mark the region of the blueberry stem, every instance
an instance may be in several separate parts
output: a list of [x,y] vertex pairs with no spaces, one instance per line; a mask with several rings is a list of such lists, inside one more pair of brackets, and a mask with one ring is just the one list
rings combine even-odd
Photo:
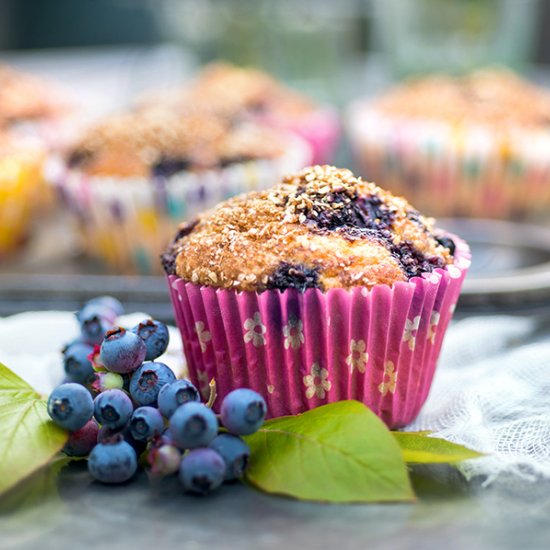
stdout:
[[208,408],[212,408],[214,404],[217,397],[216,384],[215,379],[211,379],[209,383],[209,396],[208,403],[207,401],[206,405]]

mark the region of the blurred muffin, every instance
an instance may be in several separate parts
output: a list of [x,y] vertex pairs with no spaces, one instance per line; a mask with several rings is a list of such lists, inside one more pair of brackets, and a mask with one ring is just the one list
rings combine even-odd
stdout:
[[460,239],[433,229],[433,221],[420,215],[406,201],[356,177],[350,171],[327,166],[315,166],[284,178],[281,184],[264,191],[254,192],[228,200],[191,222],[181,225],[175,240],[163,257],[176,317],[182,336],[191,378],[206,390],[208,381],[214,377],[220,398],[238,386],[251,387],[265,396],[271,416],[296,414],[331,401],[353,398],[364,402],[393,427],[406,424],[416,416],[428,393],[443,335],[454,309],[469,262],[468,248]]
[[7,65],[0,65],[0,127],[4,130],[9,130],[25,137],[31,137],[43,140],[45,146],[55,148],[66,140],[71,122],[76,113],[76,106],[65,91],[54,83],[33,75],[19,71]]
[[40,192],[42,184],[42,172],[45,156],[45,152],[41,145],[33,140],[16,137],[10,132],[0,131],[0,260],[18,248],[28,236],[30,225],[35,213],[37,204],[37,196]]
[[510,218],[544,214],[550,204],[550,94],[507,71],[494,69],[475,72],[462,77],[434,76],[408,82],[371,101],[361,101],[350,109],[349,125],[356,156],[364,176],[385,182],[390,190],[405,196],[431,215]]
[[156,106],[110,116],[89,129],[67,153],[65,170],[59,180],[59,187],[71,210],[78,215],[88,251],[120,271],[147,273],[158,271],[158,258],[180,220],[195,215],[223,199],[243,191],[271,184],[282,172],[305,165],[311,154],[308,145],[297,138],[250,123],[236,123],[230,119],[200,110],[174,111],[166,106]]
[[[35,187],[31,198],[34,205],[34,213],[42,215],[49,212],[55,204],[55,199],[51,184],[51,170],[55,169],[59,154],[75,134],[83,119],[83,111],[77,108],[76,103],[62,87],[49,80],[0,64],[0,131],[10,133],[16,138],[36,141],[47,154],[47,158],[41,158],[43,177],[35,181]],[[21,205],[26,210],[30,205]]]
[[333,109],[319,105],[303,95],[286,87],[268,74],[255,69],[239,67],[225,63],[215,63],[205,67],[191,83],[175,90],[171,90],[161,95],[156,94],[151,96],[149,101],[157,101],[160,96],[162,102],[185,108],[191,106],[220,114],[231,119],[250,120],[297,134],[308,142],[313,150],[313,162],[327,162],[333,156],[339,135],[339,124],[337,115]]

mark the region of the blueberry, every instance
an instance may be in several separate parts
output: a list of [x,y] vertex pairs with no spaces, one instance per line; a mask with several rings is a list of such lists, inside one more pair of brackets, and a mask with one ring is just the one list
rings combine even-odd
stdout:
[[107,332],[101,346],[100,355],[100,359],[105,368],[111,371],[119,373],[130,373],[139,367],[145,358],[146,352],[146,347],[144,341],[137,335],[120,327],[115,327]]
[[124,309],[122,303],[117,299],[111,296],[99,296],[88,301],[85,305],[98,305],[102,306],[111,310],[116,317],[120,316],[124,314]]
[[131,330],[143,339],[146,345],[147,351],[145,359],[147,361],[151,361],[162,355],[167,349],[169,341],[169,332],[167,326],[163,323],[152,319],[148,319],[141,322]]
[[105,444],[118,442],[126,440],[125,434],[124,430],[110,428],[110,427],[105,425],[99,428],[97,436],[97,443],[101,443]]
[[179,473],[179,478],[185,489],[192,492],[200,494],[206,494],[212,491],[221,485],[224,479],[226,466],[222,458],[215,450],[207,448],[199,448],[191,451],[182,458]]
[[116,319],[116,317],[110,309],[98,304],[86,304],[77,314],[77,318],[80,324],[82,339],[87,343],[91,345],[95,345],[101,343],[106,332],[111,329]]
[[124,385],[124,378],[120,374],[109,372],[96,372],[93,380],[90,385],[91,389],[99,393],[111,389],[123,389]]
[[72,381],[82,384],[88,384],[94,377],[94,371],[92,363],[88,357],[93,351],[93,346],[80,342],[73,342],[63,350],[65,372]]
[[160,412],[155,408],[147,406],[143,406],[136,409],[133,413],[129,423],[129,429],[134,439],[144,441],[149,440],[156,436],[160,436],[164,429],[164,421]]
[[103,425],[113,429],[120,429],[126,426],[133,412],[133,406],[131,400],[124,391],[116,389],[111,389],[100,394],[95,398],[94,405],[94,414],[97,421]]
[[213,411],[201,403],[193,402],[188,402],[177,409],[170,419],[170,432],[177,446],[183,449],[191,449],[208,445],[216,436],[218,432],[218,422],[216,416]]
[[121,483],[130,479],[135,473],[137,469],[137,456],[135,450],[125,441],[120,441],[113,443],[100,443],[96,445],[90,454],[88,462],[88,469],[91,475],[95,479],[104,483]]
[[127,426],[121,429],[114,429],[107,426],[102,426],[98,432],[97,443],[114,443],[124,441],[128,443],[135,451],[138,456],[146,450],[147,442],[135,439]]
[[159,393],[162,387],[175,381],[176,378],[173,372],[167,365],[157,362],[146,362],[133,373],[129,387],[130,393],[135,402],[141,405],[156,405]]
[[240,388],[229,393],[224,399],[221,406],[221,420],[224,427],[231,433],[238,435],[248,435],[257,431],[263,423],[267,412],[267,407],[264,398],[253,390],[245,388]]
[[448,249],[451,256],[454,256],[456,249],[456,245],[454,241],[450,237],[442,236],[440,237],[436,237],[436,241],[443,247]]
[[88,456],[97,443],[99,427],[97,423],[93,418],[78,430],[74,431],[69,434],[69,438],[64,447],[63,451],[66,455],[74,457],[83,457]]
[[279,289],[284,290],[288,288],[295,288],[302,292],[309,288],[322,288],[319,278],[319,267],[314,267],[310,268],[301,264],[293,264],[286,262],[282,262],[269,277],[266,287],[269,289]]
[[49,415],[56,424],[70,431],[75,431],[80,429],[93,417],[94,405],[93,400],[88,390],[82,385],[75,383],[65,383],[55,388],[52,392],[49,397],[47,406]]
[[182,379],[184,380],[178,380],[162,387],[158,395],[158,407],[161,412],[166,418],[170,418],[178,407],[188,402],[200,402],[200,394],[194,385],[188,380]]
[[147,454],[147,461],[151,467],[151,473],[159,475],[170,475],[178,472],[182,457],[181,452],[175,445],[165,444],[160,441],[158,442],[160,443],[152,445]]
[[250,450],[248,446],[240,437],[226,433],[221,433],[210,443],[209,447],[217,452],[221,456],[225,463],[226,468],[225,475],[225,480],[231,480],[241,478],[247,468],[250,454]]

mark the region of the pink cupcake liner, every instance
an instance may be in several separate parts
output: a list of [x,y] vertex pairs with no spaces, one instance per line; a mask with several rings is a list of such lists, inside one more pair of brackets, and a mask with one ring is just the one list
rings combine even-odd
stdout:
[[270,126],[277,127],[293,133],[305,140],[310,145],[312,152],[312,164],[326,164],[332,162],[341,132],[339,118],[335,110],[328,107],[318,109],[306,116],[301,116],[294,120],[269,119],[265,120]]
[[394,285],[379,285],[370,290],[360,286],[351,290],[331,289],[324,293],[316,289],[254,292],[217,289],[187,282],[173,275],[167,277],[177,324],[180,329],[191,379],[207,398],[209,380],[215,379],[218,393],[217,406],[228,392],[239,387],[250,387],[265,397],[270,417],[297,414],[330,402],[352,399],[365,403],[391,428],[403,427],[415,418],[428,395],[445,332],[450,321],[470,262],[469,248],[465,242],[451,235],[457,245],[454,264]]

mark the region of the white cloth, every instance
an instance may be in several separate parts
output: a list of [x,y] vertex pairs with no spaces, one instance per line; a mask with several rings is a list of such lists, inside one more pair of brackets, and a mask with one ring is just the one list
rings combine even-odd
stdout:
[[[28,312],[0,319],[0,361],[25,380],[39,392],[46,395],[64,379],[61,350],[65,344],[78,336],[79,330],[75,315],[69,312],[53,311],[44,312]],[[179,375],[186,373],[182,350],[181,338],[178,331],[170,326],[170,341],[168,349],[158,360],[167,364]],[[129,328],[150,316],[142,313],[121,316],[118,320],[120,325]]]
[[550,331],[533,319],[507,316],[472,317],[455,323],[449,329],[429,397],[419,416],[406,430],[432,430],[436,436],[465,445],[487,454],[487,456],[459,464],[459,468],[468,480],[481,475],[486,486],[501,477],[517,476],[523,480],[550,479]]
[[[488,485],[502,475],[518,477],[524,480],[550,479],[550,332],[533,319],[503,316],[469,318],[456,323],[449,328],[430,395],[418,418],[406,429],[413,430],[432,430],[435,436],[466,445],[488,455],[482,458],[462,463],[458,466],[468,480],[480,475]],[[78,327],[73,314],[66,312],[31,312],[0,319],[0,360],[45,395],[64,378],[60,350],[62,345],[77,335]],[[179,334],[172,326],[170,344],[166,356],[160,358],[180,374],[185,370]],[[141,313],[120,318],[122,326],[132,326],[147,316]]]

